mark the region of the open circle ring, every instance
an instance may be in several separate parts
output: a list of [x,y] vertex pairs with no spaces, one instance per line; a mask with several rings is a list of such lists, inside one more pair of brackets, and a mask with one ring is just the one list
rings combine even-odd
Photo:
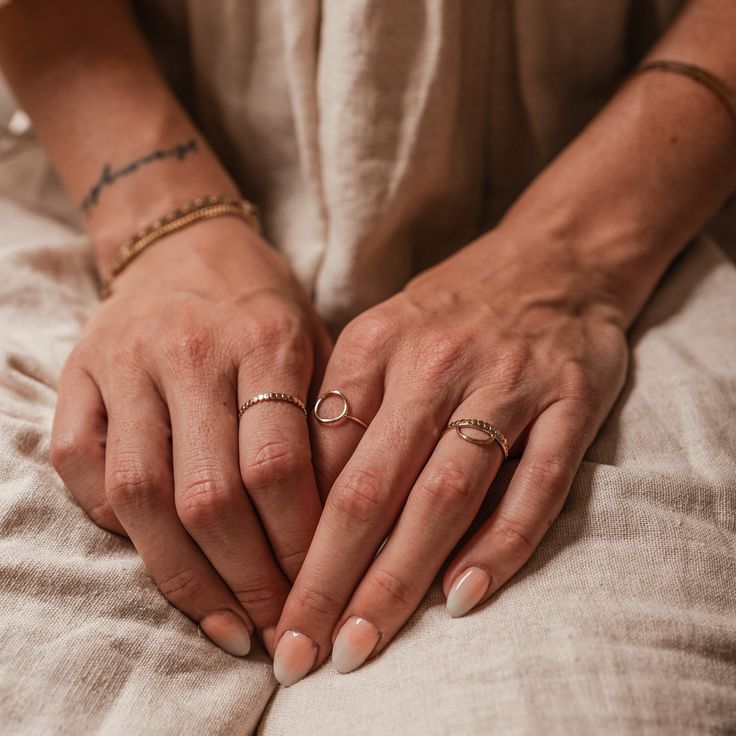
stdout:
[[[367,429],[368,425],[358,418],[351,414],[348,400],[344,393],[336,389],[325,392],[318,398],[313,409],[313,414],[316,420],[323,424],[334,424],[346,419],[354,422]],[[340,398],[342,402],[342,409],[336,416],[328,417],[320,415],[319,410],[324,400],[331,396],[335,396]]]
[[[463,440],[476,444],[484,445],[497,442],[501,449],[504,455],[504,459],[508,458],[509,448],[508,441],[505,435],[494,426],[484,421],[476,419],[460,419],[449,423],[443,432],[443,436],[446,432],[454,429]],[[473,429],[486,436],[482,437],[472,436],[464,430]]]

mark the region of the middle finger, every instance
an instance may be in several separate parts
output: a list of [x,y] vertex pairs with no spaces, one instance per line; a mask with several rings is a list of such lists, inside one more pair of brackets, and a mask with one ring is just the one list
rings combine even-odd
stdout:
[[238,460],[238,433],[236,407],[235,375],[205,371],[183,370],[164,387],[171,417],[174,478],[177,512],[184,525],[233,592],[261,633],[277,622],[289,589],[288,583],[274,559],[259,522],[241,481]]
[[430,453],[449,411],[446,397],[436,402],[413,402],[403,389],[389,387],[377,414],[366,431],[355,452],[337,479],[327,499],[320,522],[305,562],[287,601],[276,632],[277,649],[274,664],[275,675],[283,685],[293,684],[329,653],[333,628],[353,592],[397,516],[410,489]]

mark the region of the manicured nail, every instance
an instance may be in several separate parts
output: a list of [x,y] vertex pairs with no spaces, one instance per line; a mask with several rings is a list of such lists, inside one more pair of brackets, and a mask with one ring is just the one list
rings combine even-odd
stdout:
[[220,610],[209,614],[200,621],[200,627],[215,644],[225,651],[234,656],[242,657],[249,653],[251,646],[251,638],[250,633],[244,621],[234,612],[227,610]]
[[318,651],[316,643],[309,637],[297,631],[287,630],[282,636],[276,648],[273,665],[274,674],[278,682],[286,687],[293,685],[304,677],[311,669],[315,663]]
[[268,627],[262,631],[261,636],[263,643],[266,648],[269,655],[273,658],[274,654],[274,645],[275,627]]
[[490,577],[485,571],[477,567],[469,568],[457,578],[450,591],[447,598],[447,609],[450,616],[455,617],[463,616],[480,602],[490,586]]
[[343,673],[351,672],[363,664],[373,651],[380,637],[378,629],[369,621],[361,617],[353,616],[342,625],[333,646],[332,659],[334,665],[338,672]]

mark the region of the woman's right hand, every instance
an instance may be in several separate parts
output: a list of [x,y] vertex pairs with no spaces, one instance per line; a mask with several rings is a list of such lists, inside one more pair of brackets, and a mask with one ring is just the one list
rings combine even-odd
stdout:
[[307,421],[298,407],[282,401],[262,402],[246,411],[238,427],[238,407],[251,396],[268,391],[290,393],[306,403],[311,386],[318,383],[332,343],[285,261],[245,223],[229,216],[200,223],[166,237],[142,253],[113,283],[111,295],[86,325],[80,342],[70,356],[61,376],[51,447],[51,461],[73,494],[97,525],[130,537],[163,595],[198,624],[223,649],[240,657],[248,652],[254,628],[272,655],[272,631],[308,548],[322,509],[312,470]]

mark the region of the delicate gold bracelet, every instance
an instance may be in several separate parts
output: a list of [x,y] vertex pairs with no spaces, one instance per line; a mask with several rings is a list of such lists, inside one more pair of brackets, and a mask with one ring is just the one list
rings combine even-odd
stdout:
[[684,75],[705,86],[713,92],[725,106],[736,124],[736,93],[729,86],[716,76],[702,67],[680,61],[666,60],[654,60],[642,64],[633,70],[631,76],[649,71],[664,71]]
[[224,216],[236,216],[248,222],[259,233],[261,228],[256,206],[247,200],[236,200],[223,195],[197,198],[184,207],[178,208],[152,223],[134,235],[120,247],[111,265],[108,277],[102,281],[100,292],[102,298],[109,296],[112,280],[123,271],[135,257],[153,243],[167,235],[186,227],[201,220]]

